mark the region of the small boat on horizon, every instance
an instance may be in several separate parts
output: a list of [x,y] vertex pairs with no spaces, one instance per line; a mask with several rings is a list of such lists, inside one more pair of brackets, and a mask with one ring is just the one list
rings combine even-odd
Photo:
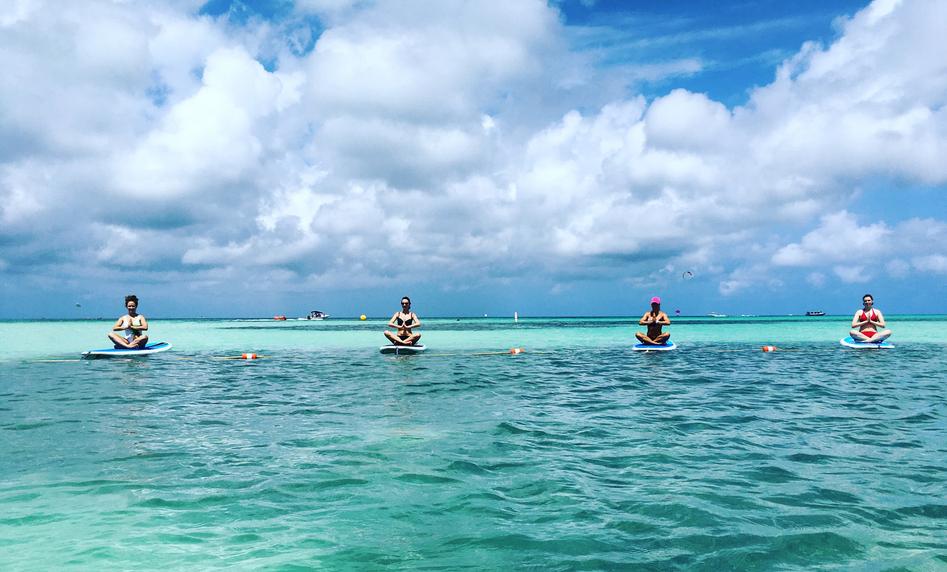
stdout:
[[323,320],[329,317],[329,314],[318,310],[313,310],[304,318],[299,318],[299,320]]
[[711,312],[707,314],[707,316],[717,318],[728,317],[726,316],[728,315],[719,313],[713,312]]
[[804,314],[807,316],[824,316],[826,315],[824,311],[818,310],[820,311],[808,311]]

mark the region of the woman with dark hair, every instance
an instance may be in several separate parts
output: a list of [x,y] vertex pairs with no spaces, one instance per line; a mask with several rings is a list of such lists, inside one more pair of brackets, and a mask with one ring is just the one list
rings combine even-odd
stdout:
[[137,313],[138,297],[132,294],[125,297],[125,305],[127,314],[119,318],[113,326],[112,330],[107,336],[114,344],[116,349],[131,349],[142,348],[147,344],[148,338],[147,334],[148,324],[144,316]]
[[412,331],[421,326],[420,320],[416,314],[411,311],[411,299],[406,296],[401,299],[401,309],[392,316],[387,326],[396,330],[394,333],[385,329],[384,334],[389,341],[395,345],[416,345],[422,334]]
[[855,312],[852,322],[850,334],[854,341],[859,342],[881,343],[892,335],[892,331],[886,328],[886,323],[883,315],[879,309],[873,307],[873,297],[870,293],[863,296],[863,308]]
[[668,316],[665,312],[661,310],[661,299],[656,296],[650,300],[651,310],[645,313],[639,321],[639,325],[647,326],[647,333],[637,332],[634,334],[640,343],[650,345],[662,345],[667,344],[670,334],[669,332],[662,332],[662,328],[671,324]]

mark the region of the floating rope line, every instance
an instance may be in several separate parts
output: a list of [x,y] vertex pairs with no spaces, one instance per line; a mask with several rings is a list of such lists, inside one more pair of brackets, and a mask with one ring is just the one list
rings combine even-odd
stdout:
[[182,360],[199,360],[203,359],[216,360],[257,360],[272,357],[254,353],[244,353],[237,356],[210,356],[204,357],[182,356],[175,356],[175,359]]
[[[700,348],[700,352],[727,353],[736,352],[759,351],[754,347],[739,348],[729,349],[714,349],[707,347]],[[763,353],[786,352],[801,351],[805,351],[804,348],[786,348],[769,345],[760,348]]]
[[[501,355],[520,355],[526,353],[525,348],[511,348],[510,350],[502,351],[463,353],[443,353],[423,354],[427,357],[445,357],[468,356],[478,356]],[[529,352],[533,354],[544,354],[550,352]]]
[[227,360],[254,360],[268,358],[269,356],[262,355],[254,353],[244,353],[239,356],[214,356],[210,359]]
[[[508,350],[502,351],[477,352],[467,353],[463,352],[445,353],[436,353],[422,354],[428,357],[486,356],[501,355],[509,355],[514,356],[527,353],[524,348],[515,347]],[[234,356],[209,356],[205,358],[190,356],[168,356],[178,360],[199,360],[203,359],[218,360],[238,360],[245,361],[272,358],[270,356],[249,352]],[[760,350],[765,353],[805,351],[805,348],[787,348],[770,345],[763,345]],[[756,351],[753,347],[726,349],[716,349],[702,346],[701,351],[707,351],[717,353],[724,353]],[[75,358],[73,359],[45,359],[27,360],[31,363],[59,363],[88,361],[87,359]],[[548,354],[556,352],[540,351],[529,351],[530,354]],[[134,356],[121,357],[115,356],[113,360],[118,359],[131,360]]]

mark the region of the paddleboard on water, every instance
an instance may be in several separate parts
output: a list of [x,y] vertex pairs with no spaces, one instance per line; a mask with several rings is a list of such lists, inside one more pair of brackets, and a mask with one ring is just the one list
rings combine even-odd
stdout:
[[878,349],[882,348],[885,349],[894,348],[895,346],[886,340],[879,342],[862,342],[856,341],[850,336],[840,340],[840,344],[847,347],[859,349]]
[[158,342],[156,343],[147,345],[143,348],[131,349],[125,349],[111,348],[90,350],[82,353],[82,357],[89,358],[112,357],[128,357],[149,355],[162,352],[171,349],[172,345],[167,342]]
[[644,344],[640,343],[633,346],[632,349],[636,351],[668,351],[673,350],[677,348],[676,344],[672,341],[669,341],[664,344],[659,345],[649,344]]
[[424,345],[415,345],[411,346],[399,345],[388,345],[380,347],[381,354],[410,355],[421,353],[427,349]]

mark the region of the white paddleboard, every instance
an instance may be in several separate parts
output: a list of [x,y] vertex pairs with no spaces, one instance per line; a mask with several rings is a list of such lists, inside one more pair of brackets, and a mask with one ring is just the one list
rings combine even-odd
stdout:
[[673,350],[677,348],[676,344],[673,341],[669,341],[664,344],[659,345],[649,344],[638,343],[631,348],[635,351],[668,351]]
[[147,345],[143,348],[129,349],[123,349],[111,348],[90,350],[82,353],[82,356],[86,358],[113,357],[125,357],[149,355],[162,352],[171,349],[172,345],[167,342],[160,342]]
[[424,345],[414,345],[410,346],[404,345],[388,345],[380,347],[381,354],[410,355],[421,353],[427,349]]
[[895,346],[886,340],[879,342],[862,342],[856,341],[850,336],[840,340],[840,344],[846,347],[861,349],[885,349],[894,348]]

